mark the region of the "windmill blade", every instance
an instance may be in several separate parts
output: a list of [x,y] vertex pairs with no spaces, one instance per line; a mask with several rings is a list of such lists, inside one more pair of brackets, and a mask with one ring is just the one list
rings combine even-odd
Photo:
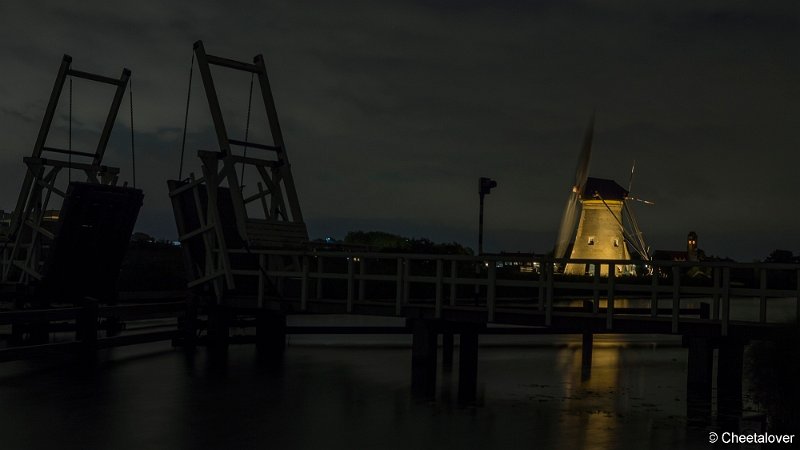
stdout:
[[632,192],[632,184],[634,176],[635,168],[636,164],[636,160],[633,160],[629,181],[628,190],[629,193]]
[[561,220],[554,253],[554,258],[564,258],[570,241],[572,239],[578,216],[578,204],[580,197],[578,192],[571,192],[565,207]]
[[591,118],[585,134],[583,144],[576,169],[575,182],[573,191],[578,190],[576,191],[581,195],[586,183],[588,177],[592,143],[593,139],[593,135],[595,118],[594,113]]
[[655,205],[655,203],[651,201],[640,199],[635,197],[631,197],[629,196],[624,199],[626,200],[630,200],[640,202],[649,205]]
[[573,187],[564,210],[560,224],[554,252],[555,258],[561,258],[565,257],[567,247],[573,236],[578,216],[578,212],[579,202],[587,181],[588,177],[595,117],[593,113],[585,134],[583,143],[576,167],[575,180]]

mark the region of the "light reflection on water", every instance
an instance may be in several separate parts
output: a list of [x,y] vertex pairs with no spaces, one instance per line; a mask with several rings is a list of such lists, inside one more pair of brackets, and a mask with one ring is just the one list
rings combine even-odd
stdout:
[[[792,322],[797,321],[797,298],[793,297],[783,298],[767,298],[767,322],[777,323]],[[730,320],[759,321],[760,304],[759,298],[734,297],[730,299]],[[626,298],[615,298],[614,303],[615,308],[651,308],[650,298]],[[684,298],[680,300],[680,308],[699,308],[699,303],[713,304],[713,299],[709,298]],[[558,306],[582,307],[584,300],[592,300],[591,296],[580,299],[555,301]],[[671,310],[673,305],[671,298],[660,298],[658,302],[658,308]],[[608,297],[599,297],[599,307],[606,308],[608,304]]]
[[686,353],[672,340],[640,335],[635,342],[616,336],[597,336],[590,380],[582,381],[580,341],[574,337],[527,336],[529,347],[482,347],[479,355],[479,406],[463,408],[456,405],[457,374],[440,370],[437,402],[417,402],[410,397],[410,349],[399,347],[322,347],[307,345],[290,345],[283,369],[272,371],[255,366],[252,346],[232,347],[225,373],[210,372],[203,350],[190,359],[162,344],[116,349],[105,355],[97,370],[88,371],[52,363],[18,362],[0,366],[0,433],[4,448],[146,449],[235,448],[663,448],[703,446],[705,435],[687,432],[685,421]]

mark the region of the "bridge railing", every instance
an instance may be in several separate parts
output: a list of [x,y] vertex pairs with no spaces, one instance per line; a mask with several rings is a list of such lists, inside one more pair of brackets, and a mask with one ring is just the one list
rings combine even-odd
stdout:
[[[605,314],[607,330],[613,330],[615,316],[636,314],[662,320],[671,319],[673,333],[677,333],[680,322],[688,320],[704,320],[720,324],[722,335],[727,335],[731,320],[732,299],[744,299],[738,303],[757,308],[757,316],[736,320],[754,323],[767,323],[770,299],[783,299],[784,321],[800,322],[800,264],[714,262],[698,261],[650,261],[566,259],[512,255],[486,255],[482,256],[318,251],[256,251],[261,264],[259,269],[234,271],[234,275],[259,277],[259,303],[270,297],[266,278],[280,281],[285,286],[293,286],[284,300],[298,301],[301,312],[308,310],[309,302],[320,301],[343,304],[345,312],[353,312],[355,305],[392,305],[397,316],[408,306],[432,307],[435,317],[441,317],[443,309],[454,308],[485,311],[488,322],[493,322],[498,311],[522,310],[542,314],[546,325],[550,325],[554,314],[562,314],[558,307],[566,300],[591,300],[592,310],[579,313],[593,315]],[[298,259],[300,270],[269,270],[266,265],[267,255],[279,255]],[[594,274],[585,276],[561,275],[557,270],[568,262],[595,266]],[[710,308],[709,317],[701,318],[684,313],[686,301],[708,300]],[[618,308],[618,302],[624,298],[649,303],[648,308]],[[640,275],[621,275],[619,268],[625,267],[627,272],[634,265],[640,270]],[[794,300],[794,312],[785,313],[786,298]],[[670,308],[659,308],[659,301],[671,299]],[[609,276],[600,276],[600,265],[607,265]],[[607,307],[601,308],[604,299]]]

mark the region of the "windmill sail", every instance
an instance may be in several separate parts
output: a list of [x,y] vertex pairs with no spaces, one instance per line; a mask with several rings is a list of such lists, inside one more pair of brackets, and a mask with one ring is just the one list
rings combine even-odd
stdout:
[[566,255],[566,250],[572,237],[578,218],[578,207],[581,195],[584,189],[588,175],[589,166],[593,136],[594,122],[594,116],[592,116],[589,125],[585,134],[583,144],[576,169],[575,180],[561,219],[558,235],[555,246],[554,253],[555,258],[562,258]]

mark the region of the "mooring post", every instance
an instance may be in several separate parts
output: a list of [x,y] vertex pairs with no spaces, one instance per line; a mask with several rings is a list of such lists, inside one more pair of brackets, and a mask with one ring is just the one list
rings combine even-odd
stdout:
[[478,341],[479,331],[477,326],[472,327],[466,327],[460,334],[459,359],[458,402],[464,404],[474,403],[477,396],[477,380],[478,358]]
[[209,309],[207,330],[208,340],[208,349],[214,357],[217,355],[221,356],[226,354],[229,342],[229,310],[225,306],[219,305],[211,305]]
[[256,310],[256,345],[258,357],[261,361],[278,362],[282,361],[286,346],[286,316],[280,312],[261,309]]
[[98,312],[99,312],[97,300],[92,298],[85,298],[83,301],[83,307],[78,314],[76,321],[76,340],[81,343],[81,347],[80,351],[83,357],[90,359],[94,357],[96,349],[98,325]]
[[708,338],[690,336],[685,338],[685,342],[688,349],[687,394],[687,417],[690,422],[706,423],[710,420],[711,410],[711,402],[713,359],[713,348]]
[[582,381],[590,380],[591,375],[592,360],[593,340],[593,334],[589,331],[583,332],[582,341],[582,350],[581,377]]
[[718,421],[724,429],[736,429],[729,426],[737,426],[742,413],[742,398],[743,364],[744,346],[742,342],[734,339],[727,339],[720,342],[718,353],[717,386],[717,411]]
[[[582,381],[585,381],[589,379],[591,375],[593,343],[593,334],[591,328],[590,321],[587,317],[585,329],[582,336],[582,340],[581,377]],[[593,302],[586,300],[583,305],[583,309],[588,315],[593,314],[594,306]]]
[[198,304],[198,295],[190,291],[186,298],[186,307],[185,316],[182,322],[182,334],[183,346],[185,350],[194,350],[196,345]]
[[410,319],[412,332],[412,381],[411,379],[412,395],[427,399],[434,399],[436,391],[436,383],[438,340],[437,326],[435,321],[422,319]]

